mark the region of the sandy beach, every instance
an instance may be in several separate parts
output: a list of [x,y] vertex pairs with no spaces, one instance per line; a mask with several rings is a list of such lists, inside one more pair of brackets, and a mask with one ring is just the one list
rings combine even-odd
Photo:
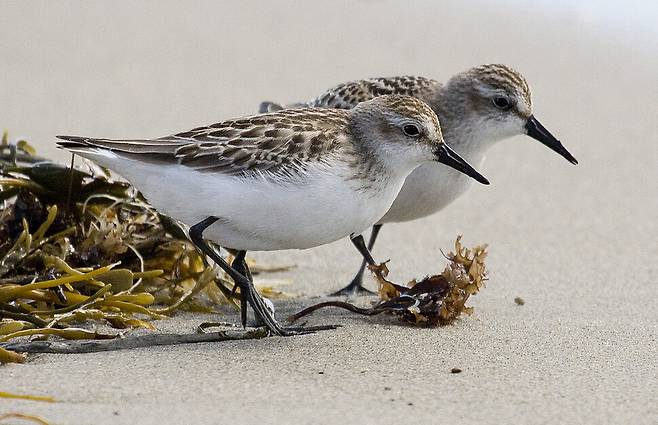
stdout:
[[[378,260],[390,259],[391,278],[402,281],[441,271],[445,263],[440,250],[450,251],[456,235],[463,234],[466,245],[490,244],[488,287],[471,300],[476,312],[451,326],[434,329],[410,328],[389,317],[365,318],[329,309],[311,316],[309,324],[340,323],[340,329],[300,337],[163,347],[81,355],[36,355],[25,364],[0,366],[0,391],[56,397],[57,403],[0,399],[0,412],[36,413],[54,424],[348,424],[450,423],[507,424],[658,424],[658,285],[658,153],[657,118],[658,32],[647,23],[657,20],[656,8],[637,2],[617,14],[591,3],[557,6],[507,1],[493,3],[360,1],[356,2],[199,2],[187,5],[164,1],[120,2],[3,2],[0,15],[0,127],[31,141],[41,153],[67,161],[68,155],[53,148],[56,133],[112,137],[156,137],[256,111],[260,100],[296,101],[310,98],[336,83],[364,77],[415,74],[443,80],[478,63],[507,63],[523,73],[532,86],[535,114],[581,162],[575,167],[528,137],[516,137],[493,147],[482,170],[493,183],[488,187],[478,185],[443,212],[416,222],[385,226],[374,253]],[[348,240],[314,249],[254,254],[258,262],[298,265],[273,277],[293,280],[284,290],[301,296],[275,302],[281,315],[291,313],[348,283],[360,260]],[[162,332],[192,332],[198,323],[211,320],[239,320],[235,310],[219,316],[184,314],[155,324]],[[525,305],[516,305],[514,297],[523,297]]]

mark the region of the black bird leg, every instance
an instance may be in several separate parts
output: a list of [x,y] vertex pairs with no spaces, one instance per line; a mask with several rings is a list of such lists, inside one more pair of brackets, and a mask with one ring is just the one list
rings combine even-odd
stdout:
[[205,229],[217,221],[219,217],[209,217],[190,227],[189,233],[190,238],[194,245],[215,262],[218,266],[224,270],[235,283],[234,291],[238,286],[241,290],[241,321],[244,328],[246,325],[247,302],[246,287],[250,284],[246,276],[227,263],[203,238],[203,233]]
[[305,328],[295,327],[283,328],[276,320],[273,313],[267,306],[254,287],[249,270],[244,259],[247,251],[238,251],[234,264],[238,266],[238,270],[227,263],[203,238],[203,234],[204,230],[217,221],[219,217],[209,217],[192,226],[189,232],[190,238],[194,245],[210,258],[221,268],[226,272],[240,289],[241,295],[241,315],[242,325],[246,328],[246,319],[247,305],[251,305],[257,320],[259,320],[269,329],[272,334],[284,336],[289,336],[310,333],[320,330],[331,329],[337,328],[333,325],[310,327]]
[[[245,259],[246,255],[246,251],[245,250],[234,252],[234,259],[232,263],[231,262],[231,267],[239,273],[243,275],[249,281],[253,282],[252,276]],[[247,303],[241,302],[241,319],[244,327],[246,323],[247,315]],[[234,297],[239,285],[235,284],[231,293],[231,297]]]
[[367,264],[372,266],[377,265],[370,251],[366,246],[365,242],[362,235],[358,235],[356,236],[351,236],[351,240],[353,244],[356,248],[363,256],[364,260]]
[[[245,260],[246,251],[238,251],[232,263],[231,262],[231,267],[246,278],[248,281],[253,281],[252,277]],[[242,289],[241,292],[241,301],[240,305],[241,315],[241,321],[244,327],[246,326],[247,318],[247,303],[242,301]],[[231,296],[234,296],[239,285],[235,284]]]
[[[357,245],[357,248],[364,258],[357,273],[349,284],[345,287],[329,295],[332,296],[349,296],[358,294],[361,295],[372,295],[376,293],[369,290],[363,286],[363,276],[367,264],[369,264],[366,256]],[[368,256],[372,261],[372,256],[370,252],[373,248],[379,232],[381,230],[382,224],[377,224],[372,227],[372,229],[366,251]],[[361,242],[363,245],[363,239],[361,236]],[[352,242],[356,245],[354,238]]]
[[240,251],[236,251],[235,254],[234,259],[231,265],[234,269],[247,278],[248,280],[253,281],[253,279],[249,268],[246,262],[246,251],[242,250]]

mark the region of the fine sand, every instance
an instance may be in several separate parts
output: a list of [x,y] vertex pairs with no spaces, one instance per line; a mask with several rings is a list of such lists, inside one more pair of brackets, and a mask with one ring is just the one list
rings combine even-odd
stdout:
[[[535,112],[581,162],[575,167],[531,139],[519,136],[493,148],[482,171],[492,180],[490,188],[478,185],[444,212],[417,222],[384,227],[375,254],[379,260],[390,258],[391,277],[400,281],[440,271],[444,264],[440,250],[449,251],[456,235],[463,232],[465,244],[490,243],[490,282],[474,300],[475,314],[439,330],[410,328],[384,316],[375,320],[330,310],[313,315],[309,323],[341,323],[340,329],[302,337],[191,345],[83,355],[38,355],[25,364],[0,366],[0,391],[55,396],[58,404],[0,399],[0,411],[38,414],[55,424],[420,423],[581,423],[658,424],[657,334],[658,178],[657,97],[658,35],[646,22],[656,22],[655,11],[639,2],[615,13],[588,1],[581,6],[520,5],[513,1],[463,5],[459,2],[203,2],[192,5],[158,1],[127,3],[3,2],[0,15],[0,127],[31,140],[42,153],[52,155],[56,133],[117,137],[155,137],[255,111],[261,99],[292,101],[308,98],[340,81],[378,75],[420,74],[442,80],[475,64],[505,62],[525,73],[533,88]],[[295,282],[284,289],[304,296],[275,302],[283,314],[317,301],[316,297],[343,286],[360,261],[347,240],[315,249],[255,255],[258,261],[299,266],[279,276]],[[227,309],[225,316],[184,315],[156,323],[161,331],[191,332],[199,322],[215,319],[237,321],[237,313]],[[525,306],[515,305],[517,295],[525,299]]]

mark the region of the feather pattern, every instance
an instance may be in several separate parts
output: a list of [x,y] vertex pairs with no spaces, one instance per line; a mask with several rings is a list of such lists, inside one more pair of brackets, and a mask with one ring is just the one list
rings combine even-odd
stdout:
[[302,171],[311,163],[321,162],[334,152],[345,148],[349,130],[348,112],[339,110],[285,110],[274,113],[217,123],[153,140],[138,139],[118,140],[72,136],[58,136],[61,146],[67,148],[97,148],[106,149],[122,156],[157,163],[176,163],[203,172],[213,172],[229,175],[243,176],[284,173],[289,173],[294,170]]
[[407,95],[426,100],[432,96],[440,86],[438,82],[428,78],[417,76],[398,76],[396,77],[384,77],[353,81],[337,85],[322,94],[313,100],[304,104],[305,106],[334,108],[343,109],[350,109],[354,107],[359,103],[384,95],[396,94],[401,95]]

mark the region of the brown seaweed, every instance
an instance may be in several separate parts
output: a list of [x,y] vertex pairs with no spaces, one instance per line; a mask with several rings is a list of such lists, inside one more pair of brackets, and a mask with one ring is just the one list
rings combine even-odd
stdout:
[[442,274],[425,277],[419,281],[413,280],[405,286],[387,280],[388,270],[385,263],[369,268],[379,283],[380,300],[372,308],[361,308],[343,301],[328,301],[309,307],[290,317],[288,321],[294,321],[319,309],[330,306],[346,309],[358,314],[370,316],[387,313],[396,315],[405,322],[421,326],[451,325],[462,313],[471,315],[474,309],[465,305],[470,296],[475,294],[484,286],[487,276],[484,260],[487,254],[485,244],[469,250],[461,245],[461,235],[455,240],[455,251],[445,256],[449,261]]

